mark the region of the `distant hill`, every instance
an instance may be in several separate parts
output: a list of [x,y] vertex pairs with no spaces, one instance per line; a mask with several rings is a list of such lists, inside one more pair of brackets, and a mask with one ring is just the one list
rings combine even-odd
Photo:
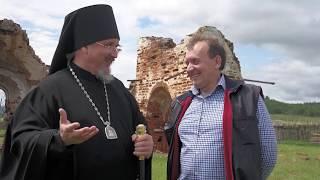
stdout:
[[267,96],[266,95],[265,102],[267,107],[270,114],[279,114],[294,115],[305,116],[316,117],[320,117],[320,103],[304,103],[290,104],[286,103],[271,99]]

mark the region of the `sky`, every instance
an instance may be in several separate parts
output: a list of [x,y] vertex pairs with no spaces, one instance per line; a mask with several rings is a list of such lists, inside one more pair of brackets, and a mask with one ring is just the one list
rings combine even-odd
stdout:
[[267,1],[253,0],[143,0],[58,0],[51,1],[37,0],[23,1],[19,0],[0,0],[0,19],[10,19],[19,24],[27,32],[31,46],[44,63],[49,65],[58,42],[65,15],[74,10],[88,5],[99,4],[110,4],[113,8],[121,40],[122,50],[112,67],[112,73],[128,86],[128,80],[135,79],[138,42],[140,37],[153,36],[171,38],[178,44],[187,35],[196,31],[200,26],[213,26],[220,30],[228,40],[234,43],[235,54],[239,58],[243,78],[257,80],[275,82],[275,85],[259,84],[263,89],[264,95],[274,99],[290,103],[315,102],[320,102],[320,54],[320,0],[271,0]]

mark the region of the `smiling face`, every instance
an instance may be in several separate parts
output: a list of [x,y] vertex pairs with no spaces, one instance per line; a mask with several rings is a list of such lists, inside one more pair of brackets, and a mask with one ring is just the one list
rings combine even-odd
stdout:
[[110,75],[111,71],[110,69],[111,65],[115,59],[117,57],[120,50],[118,48],[119,44],[119,40],[117,39],[108,39],[100,41],[99,41],[86,46],[78,50],[75,54],[74,63],[81,67],[82,68],[90,72],[94,75],[104,78]]
[[187,66],[187,72],[188,76],[193,83],[194,86],[202,92],[207,93],[211,91],[215,88],[217,83],[220,76],[220,72],[219,68],[221,64],[221,59],[219,55],[214,56],[216,57],[210,58],[208,54],[209,47],[206,41],[200,41],[196,43],[195,43],[192,49],[191,49],[186,53],[185,62]]
[[88,48],[89,48],[88,55],[89,61],[98,73],[102,71],[106,74],[110,74],[110,67],[112,63],[118,55],[118,51],[117,48],[119,45],[119,40],[117,39],[110,39],[106,40],[100,41],[99,42],[91,44]]

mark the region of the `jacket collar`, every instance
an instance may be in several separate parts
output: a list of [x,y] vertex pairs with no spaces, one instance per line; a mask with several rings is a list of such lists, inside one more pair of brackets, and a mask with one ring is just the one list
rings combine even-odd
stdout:
[[231,90],[231,92],[235,92],[239,90],[238,89],[244,84],[244,81],[242,80],[234,80],[225,75],[226,88]]

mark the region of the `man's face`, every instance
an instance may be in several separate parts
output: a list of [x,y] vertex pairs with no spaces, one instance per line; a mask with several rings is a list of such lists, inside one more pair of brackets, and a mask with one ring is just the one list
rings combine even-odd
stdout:
[[207,43],[204,41],[200,41],[195,44],[191,50],[187,51],[185,59],[185,62],[187,66],[187,73],[194,86],[198,89],[202,90],[203,91],[210,90],[214,87],[217,82],[218,77],[220,73],[219,69],[221,61],[217,61],[218,56],[213,57],[215,58],[210,58],[208,54],[209,47]]
[[119,40],[117,39],[109,39],[100,41],[94,43],[89,46],[88,57],[90,64],[94,67],[96,72],[99,72],[99,74],[103,74],[108,75],[110,74],[110,67],[112,63],[117,57],[120,50],[118,48],[119,44]]

